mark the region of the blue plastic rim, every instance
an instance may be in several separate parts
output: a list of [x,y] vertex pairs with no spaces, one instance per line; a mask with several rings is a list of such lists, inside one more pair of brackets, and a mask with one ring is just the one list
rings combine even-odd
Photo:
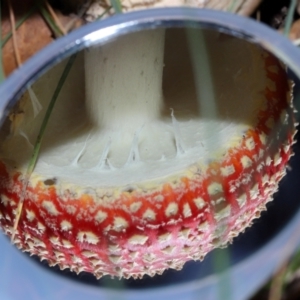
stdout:
[[[0,122],[3,122],[5,116],[29,84],[33,82],[55,64],[72,54],[94,45],[102,45],[122,35],[137,31],[155,28],[188,27],[214,29],[249,41],[257,44],[273,54],[300,78],[300,51],[287,39],[268,27],[250,19],[227,13],[217,11],[180,7],[172,8],[152,9],[130,13],[116,15],[105,20],[89,24],[54,42],[25,63],[0,85]],[[44,270],[33,264],[17,251],[0,235],[0,252],[5,262],[0,269],[0,298],[5,300],[38,299],[131,299],[162,299],[169,297],[182,300],[217,299],[218,292],[216,288],[222,282],[222,277],[215,275],[170,287],[140,291],[127,290],[123,291],[116,291],[88,286],[75,284]],[[252,256],[232,266],[230,273],[232,284],[232,300],[246,299],[262,282],[268,278],[278,265],[292,253],[300,240],[300,210],[273,240],[269,242]],[[22,292],[18,293],[12,284],[16,280],[23,285],[27,295]],[[257,267],[262,269],[257,273]]]

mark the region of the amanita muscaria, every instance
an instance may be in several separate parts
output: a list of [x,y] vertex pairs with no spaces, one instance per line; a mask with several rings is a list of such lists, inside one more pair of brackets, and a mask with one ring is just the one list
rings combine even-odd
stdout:
[[[50,265],[58,265],[76,272],[87,271],[98,277],[107,274],[128,278],[161,273],[168,268],[180,269],[187,260],[202,260],[208,252],[229,242],[257,218],[278,187],[279,180],[284,176],[295,132],[291,88],[284,66],[272,55],[256,45],[217,32],[194,30],[193,36],[201,36],[206,43],[212,84],[214,114],[203,114],[207,100],[205,96],[207,77],[194,67],[198,62],[189,56],[189,48],[183,29],[166,30],[159,29],[139,32],[124,36],[100,48],[90,49],[78,57],[58,99],[45,135],[37,164],[29,180],[22,211],[14,241],[18,247],[49,261]],[[21,99],[1,130],[0,201],[0,225],[5,233],[10,236],[24,181],[24,176],[36,137],[47,106],[65,63],[61,63],[37,81]]]

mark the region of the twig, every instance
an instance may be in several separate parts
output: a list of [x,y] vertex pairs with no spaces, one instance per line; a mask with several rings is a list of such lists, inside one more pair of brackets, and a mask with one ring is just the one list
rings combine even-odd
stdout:
[[259,23],[261,20],[261,11],[259,10],[257,10],[256,15],[256,19]]
[[65,27],[66,31],[69,32],[74,28],[74,25],[78,19],[82,18],[91,5],[92,1],[93,0],[90,0],[85,3],[84,4],[81,8],[77,15],[77,18],[75,18],[71,20],[70,21]]
[[7,0],[8,2],[9,13],[12,30],[12,36],[14,51],[17,64],[18,68],[19,67],[22,65],[20,55],[18,49],[16,33],[15,22],[15,18],[12,6],[10,0]]
[[[36,9],[36,6],[33,6],[16,24],[15,28],[16,30],[31,16]],[[8,41],[12,36],[12,31],[11,31],[2,39],[1,44],[2,49]]]
[[277,272],[273,278],[271,282],[270,290],[268,300],[281,300],[282,298],[282,296],[283,284],[287,269],[287,265],[285,262],[285,264],[281,266],[281,267]]
[[57,16],[55,12],[47,0],[44,0],[46,6],[52,18],[56,24],[57,26],[64,35],[68,34],[67,33],[67,32],[61,23]]

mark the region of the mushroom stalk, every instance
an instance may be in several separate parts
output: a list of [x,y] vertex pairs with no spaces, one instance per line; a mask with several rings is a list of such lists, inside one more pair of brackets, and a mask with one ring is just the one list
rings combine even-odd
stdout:
[[164,49],[164,30],[149,30],[136,33],[123,37],[106,47],[98,47],[85,52],[86,99],[86,107],[88,115],[93,124],[104,129],[135,131],[146,123],[158,118],[162,107],[162,84]]

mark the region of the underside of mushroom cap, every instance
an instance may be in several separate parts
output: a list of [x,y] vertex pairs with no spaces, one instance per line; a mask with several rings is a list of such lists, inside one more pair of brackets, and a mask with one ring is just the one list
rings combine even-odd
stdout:
[[[37,167],[29,181],[24,200],[23,210],[15,238],[15,244],[22,249],[49,261],[50,265],[58,264],[62,269],[69,268],[78,273],[82,271],[90,272],[99,277],[105,274],[127,278],[160,273],[167,268],[180,269],[187,260],[202,260],[208,252],[217,247],[224,246],[247,227],[258,216],[277,189],[280,179],[284,176],[287,163],[292,153],[291,147],[295,132],[295,124],[291,95],[291,87],[285,69],[275,57],[253,45],[249,46],[234,44],[230,37],[216,35],[212,38],[224,41],[224,47],[215,53],[232,53],[233,47],[247,52],[250,62],[238,72],[238,66],[232,66],[232,62],[242,60],[237,53],[226,62],[226,56],[220,58],[225,60],[222,70],[214,76],[221,91],[219,95],[229,95],[225,70],[231,66],[231,72],[237,77],[232,80],[238,84],[233,90],[245,89],[245,79],[249,79],[246,85],[248,95],[253,87],[254,108],[246,118],[235,117],[236,124],[229,118],[230,127],[224,126],[228,120],[220,120],[224,131],[222,139],[219,134],[223,129],[216,127],[215,139],[227,140],[223,146],[210,149],[208,158],[202,159],[203,155],[184,158],[185,153],[193,152],[197,145],[193,144],[183,153],[179,153],[175,135],[185,130],[185,123],[190,124],[189,115],[192,109],[180,119],[181,110],[172,102],[165,111],[173,110],[163,124],[163,130],[174,134],[172,146],[175,152],[164,160],[154,159],[146,161],[151,167],[113,164],[110,168],[90,172],[89,158],[84,164],[84,153],[89,153],[90,124],[85,131],[83,138],[79,129],[86,128],[82,122],[68,144],[69,156],[65,155],[66,151],[61,151],[58,134],[59,130],[66,130],[56,121],[62,119],[71,127],[78,122],[78,113],[83,106],[78,105],[71,112],[72,116],[65,118],[69,106],[61,100],[49,128]],[[50,72],[41,83],[37,82],[19,104],[1,132],[4,142],[1,154],[0,179],[1,202],[0,207],[0,225],[6,234],[11,235],[17,207],[23,187],[27,160],[30,155],[31,142],[37,134],[37,127],[44,113],[35,116],[34,109],[27,110],[35,94],[39,100],[47,85],[51,92]],[[169,83],[169,76],[177,70],[175,66],[168,69],[168,49],[173,49],[172,34],[166,36],[165,64],[163,89],[165,98],[179,90],[167,87],[182,83],[192,69],[186,72],[178,83]],[[71,157],[69,166],[59,167],[55,152],[61,157]],[[78,65],[70,75],[71,81],[80,76],[83,66],[78,59]],[[228,111],[249,105],[238,99],[229,106]],[[158,177],[152,167],[160,164],[162,168]],[[20,150],[12,151],[13,146],[21,142],[23,157]],[[90,182],[75,175],[71,176],[77,167],[80,176],[86,176]],[[258,80],[252,76],[263,76],[262,87],[256,84]],[[66,99],[67,103],[77,103],[78,94],[74,98]],[[60,97],[70,98],[71,87]],[[168,161],[173,161],[177,166],[168,169]],[[210,136],[205,139],[198,141],[209,145]],[[122,179],[116,179],[114,175],[123,172]],[[105,151],[107,143],[103,143],[100,153]],[[218,120],[206,120],[209,126]],[[79,146],[72,153],[71,144]],[[64,173],[61,168],[68,168],[72,171]],[[127,149],[127,154],[132,153],[130,144]],[[137,136],[133,131],[131,142]],[[220,116],[228,114],[225,109]],[[181,61],[176,66],[182,69]],[[183,67],[188,69],[189,61]],[[110,176],[111,180],[101,179]],[[213,59],[220,57],[214,54]],[[136,174],[129,175],[129,171]]]

